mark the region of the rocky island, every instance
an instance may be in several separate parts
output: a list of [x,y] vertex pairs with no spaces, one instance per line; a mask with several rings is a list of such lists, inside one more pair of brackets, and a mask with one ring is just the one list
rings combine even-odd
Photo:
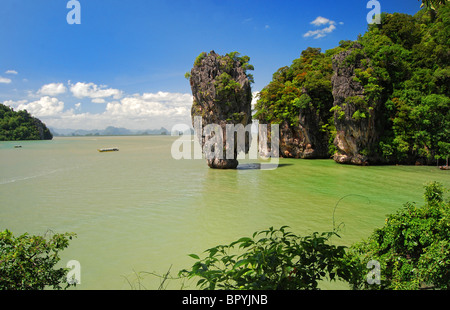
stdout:
[[54,138],[50,131],[42,121],[30,115],[26,110],[22,111],[15,111],[11,108],[0,103],[0,141],[36,140],[50,140]]
[[254,116],[259,122],[280,124],[280,156],[288,158],[333,158],[337,163],[360,165],[387,164],[439,164],[440,159],[445,161],[450,154],[450,73],[449,69],[450,57],[448,35],[450,27],[450,5],[442,5],[434,10],[423,9],[413,16],[399,13],[381,13],[381,23],[369,25],[367,32],[354,41],[341,41],[338,47],[323,52],[319,49],[310,47],[302,52],[300,58],[294,60],[290,66],[283,67],[273,74],[273,79],[259,94]]
[[[246,72],[254,68],[248,63],[250,58],[246,56],[240,57],[236,51],[222,56],[212,51],[208,54],[204,52],[198,56],[190,73],[188,75],[193,96],[193,104],[191,110],[191,115],[194,128],[197,128],[194,123],[196,116],[201,118],[201,129],[195,133],[203,149],[207,140],[218,133],[212,131],[210,136],[203,131],[206,125],[217,124],[222,132],[222,145],[213,146],[215,154],[214,158],[207,158],[208,167],[222,169],[233,169],[238,166],[237,153],[242,152],[248,153],[251,135],[247,134],[243,147],[237,144],[237,139],[233,139],[233,146],[227,144],[227,135],[226,124],[242,124],[244,127],[252,123],[252,113],[251,109],[252,95],[251,88],[252,76]],[[232,158],[227,157],[226,152],[232,146],[234,151]]]

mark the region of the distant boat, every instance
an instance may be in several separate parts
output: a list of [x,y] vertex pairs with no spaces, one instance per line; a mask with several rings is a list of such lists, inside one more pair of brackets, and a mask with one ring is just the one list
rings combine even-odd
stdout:
[[118,151],[120,150],[116,147],[112,147],[114,148],[106,148],[98,149],[99,152],[109,152]]
[[14,148],[22,148],[22,146],[20,145],[15,145]]

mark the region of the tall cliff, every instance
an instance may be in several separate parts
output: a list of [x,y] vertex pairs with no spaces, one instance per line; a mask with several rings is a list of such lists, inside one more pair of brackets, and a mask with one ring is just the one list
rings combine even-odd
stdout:
[[326,130],[322,130],[321,126],[331,113],[328,112],[326,116],[320,114],[319,110],[312,105],[299,109],[298,118],[298,122],[294,125],[289,124],[287,121],[283,121],[280,125],[280,153],[282,157],[289,158],[314,159],[329,158],[328,142],[329,138],[329,134]]
[[[247,153],[249,148],[250,140],[250,134],[246,132],[246,142],[242,145],[237,143],[237,137],[232,140],[227,137],[226,124],[242,124],[244,127],[252,123],[251,110],[252,93],[251,88],[251,77],[245,71],[253,68],[248,64],[249,58],[245,56],[241,57],[235,52],[222,56],[212,51],[208,54],[203,53],[197,58],[190,73],[190,84],[193,96],[193,104],[191,110],[191,114],[193,125],[196,130],[195,117],[201,117],[202,126],[201,131],[196,134],[203,149],[210,147],[214,157],[207,159],[208,166],[212,168],[225,169],[232,169],[238,166],[237,154],[241,151]],[[208,146],[207,141],[214,138],[217,133],[205,134],[205,126],[214,124],[220,126],[222,133],[222,145]],[[232,146],[234,150],[232,156],[227,156],[227,152]],[[235,144],[229,145],[230,141]]]
[[371,101],[366,94],[363,86],[357,77],[356,70],[363,71],[369,69],[363,64],[367,64],[369,60],[365,57],[360,44],[355,43],[351,49],[343,51],[333,57],[333,62],[332,91],[334,99],[333,106],[336,135],[334,141],[337,150],[333,157],[336,162],[349,164],[364,165],[380,162],[380,158],[377,154],[377,148],[383,129],[380,112],[383,103]]

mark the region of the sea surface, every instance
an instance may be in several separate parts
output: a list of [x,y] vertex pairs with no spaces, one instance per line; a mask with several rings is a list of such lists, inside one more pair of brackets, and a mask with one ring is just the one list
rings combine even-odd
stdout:
[[[287,224],[291,231],[300,235],[328,231],[339,226],[341,238],[332,239],[334,243],[348,245],[366,238],[377,228],[383,225],[388,214],[396,212],[407,202],[423,203],[423,185],[431,181],[439,181],[450,188],[449,171],[442,171],[433,166],[376,166],[362,167],[336,164],[333,160],[306,160],[280,159],[279,168],[272,170],[255,169],[254,160],[243,160],[237,170],[211,170],[202,159],[174,159],[171,154],[172,143],[179,137],[163,136],[121,136],[117,137],[58,137],[50,141],[0,142],[0,230],[9,229],[16,235],[24,233],[37,234],[73,232],[78,235],[61,254],[61,267],[71,260],[80,262],[80,284],[74,289],[158,289],[162,279],[152,274],[162,275],[170,271],[171,277],[176,277],[179,270],[191,267],[195,261],[188,254],[198,254],[215,245],[226,244],[272,226],[276,229]],[[196,288],[190,282],[173,279],[164,282],[167,289]],[[338,283],[324,283],[323,288],[346,289],[345,285]],[[97,148],[118,147],[118,152],[99,153]],[[19,143],[23,148],[14,148]]]

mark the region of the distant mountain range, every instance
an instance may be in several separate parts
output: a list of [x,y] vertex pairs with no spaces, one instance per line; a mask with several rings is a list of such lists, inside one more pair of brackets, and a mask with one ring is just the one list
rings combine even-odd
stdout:
[[132,130],[124,128],[119,128],[110,126],[102,130],[95,129],[93,130],[71,129],[63,129],[49,128],[51,133],[55,136],[111,136],[134,135],[170,135],[170,132],[166,128],[162,127],[159,129],[137,130]]

